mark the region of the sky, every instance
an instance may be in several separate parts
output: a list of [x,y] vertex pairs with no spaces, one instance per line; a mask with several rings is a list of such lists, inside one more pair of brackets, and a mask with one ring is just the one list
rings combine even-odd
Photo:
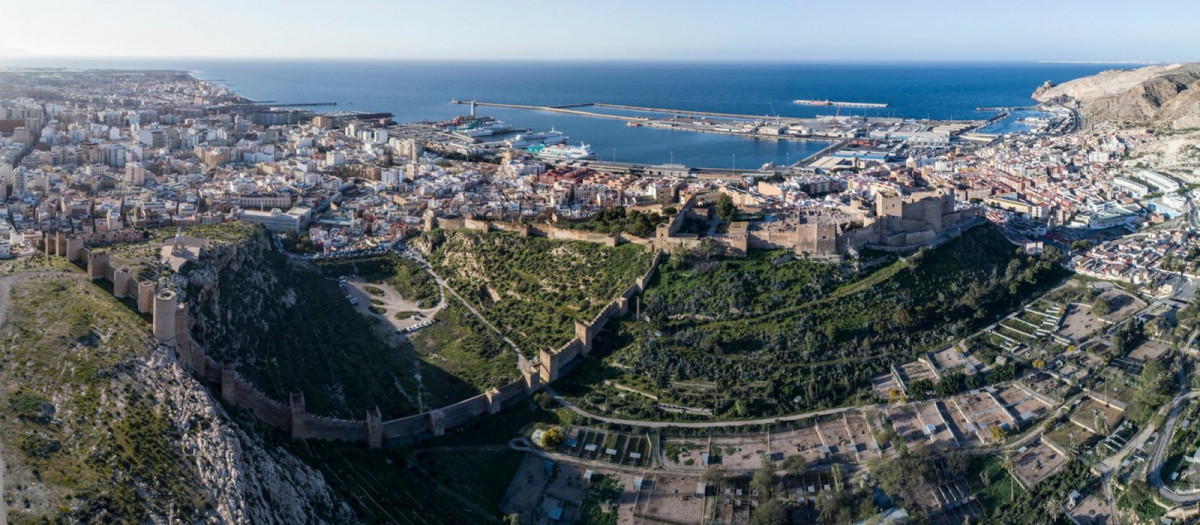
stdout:
[[1200,6],[1195,0],[1152,0],[1145,3],[1103,0],[935,0],[605,0],[601,1],[453,0],[4,0],[0,18],[8,20],[0,34],[0,57],[103,57],[320,58],[478,60],[893,61],[1041,61],[1154,62],[1200,61],[1200,39],[1195,36]]

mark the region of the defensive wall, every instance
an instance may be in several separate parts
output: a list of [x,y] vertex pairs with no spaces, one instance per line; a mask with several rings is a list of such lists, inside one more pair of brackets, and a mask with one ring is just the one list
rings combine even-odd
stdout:
[[[135,298],[137,312],[151,314],[152,333],[162,346],[172,349],[177,363],[202,380],[214,384],[225,402],[249,411],[258,419],[289,434],[292,438],[334,440],[365,443],[372,448],[442,435],[447,431],[467,425],[481,417],[499,412],[541,388],[542,383],[557,379],[567,363],[590,352],[596,336],[611,318],[626,314],[631,298],[645,290],[657,266],[659,257],[654,258],[645,273],[590,321],[576,323],[576,336],[559,350],[542,352],[542,357],[514,381],[451,405],[384,422],[378,406],[367,407],[363,419],[331,418],[307,413],[303,393],[293,392],[286,403],[272,399],[238,374],[234,362],[217,363],[191,336],[192,321],[189,306],[180,302],[176,291],[153,280],[140,280],[129,267],[112,268],[107,252],[59,241],[47,235],[47,253],[66,257],[83,265],[92,281],[104,279],[112,283],[114,296]],[[471,221],[461,219],[463,227],[520,232],[511,225]],[[533,229],[525,229],[525,236]]]

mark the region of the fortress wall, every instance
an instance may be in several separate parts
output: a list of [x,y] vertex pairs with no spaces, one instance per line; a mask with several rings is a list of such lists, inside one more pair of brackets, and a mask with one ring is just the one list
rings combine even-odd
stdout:
[[291,411],[290,407],[271,399],[244,381],[240,376],[234,374],[234,391],[235,399],[234,404],[247,409],[254,413],[259,419],[272,426],[288,431],[291,426]]
[[487,232],[492,230],[489,222],[484,220],[464,219],[464,225],[465,229],[472,230]]
[[364,420],[350,420],[330,418],[304,414],[304,431],[302,436],[291,436],[296,438],[348,441],[353,442],[366,441],[366,426]]
[[382,423],[382,437],[384,441],[392,439],[400,439],[412,437],[425,432],[429,431],[429,422],[427,413],[423,413],[387,421]]
[[508,408],[527,394],[526,386],[523,379],[518,380],[502,386],[498,388],[499,394],[498,398],[501,403],[502,408]]
[[529,236],[531,228],[528,224],[520,223],[496,222],[492,222],[492,228],[499,231],[504,231],[518,233],[520,236],[525,237]]
[[486,394],[481,394],[476,396],[442,408],[440,410],[443,415],[443,424],[446,429],[456,428],[472,421],[478,416],[488,413],[488,400]]
[[609,247],[613,247],[617,246],[619,237],[578,230],[569,230],[554,227],[550,229],[550,233],[549,238],[557,240],[565,240],[589,242],[603,244]]
[[460,230],[465,228],[465,220],[461,218],[452,219],[438,218],[437,223],[439,228],[447,230]]
[[564,365],[572,360],[580,354],[583,349],[583,343],[578,339],[573,339],[558,350],[543,350],[540,354],[541,368],[540,373],[542,383],[549,383],[557,379]]

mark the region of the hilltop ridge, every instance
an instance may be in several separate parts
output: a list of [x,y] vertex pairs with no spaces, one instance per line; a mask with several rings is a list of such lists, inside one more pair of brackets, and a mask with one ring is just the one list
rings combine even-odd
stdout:
[[1036,101],[1043,102],[1059,99],[1075,100],[1080,104],[1086,117],[1090,120],[1149,125],[1177,129],[1200,127],[1200,62],[1146,67],[1130,70],[1110,70],[1057,85],[1048,82],[1037,89],[1032,96]]

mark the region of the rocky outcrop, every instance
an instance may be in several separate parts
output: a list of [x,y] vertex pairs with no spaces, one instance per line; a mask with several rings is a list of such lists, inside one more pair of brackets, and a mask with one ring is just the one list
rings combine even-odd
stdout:
[[1200,63],[1145,67],[1133,70],[1108,70],[1095,75],[1074,80],[1056,86],[1048,82],[1034,91],[1033,98],[1040,102],[1057,101],[1077,101],[1089,120],[1180,129],[1200,127]]
[[134,373],[146,385],[151,386],[165,412],[178,428],[185,429],[178,444],[195,468],[217,521],[225,523],[351,523],[356,521],[353,511],[335,495],[321,474],[282,448],[267,445],[260,434],[245,432],[196,380],[180,367],[171,364],[170,352],[160,349],[147,363],[140,363]]

